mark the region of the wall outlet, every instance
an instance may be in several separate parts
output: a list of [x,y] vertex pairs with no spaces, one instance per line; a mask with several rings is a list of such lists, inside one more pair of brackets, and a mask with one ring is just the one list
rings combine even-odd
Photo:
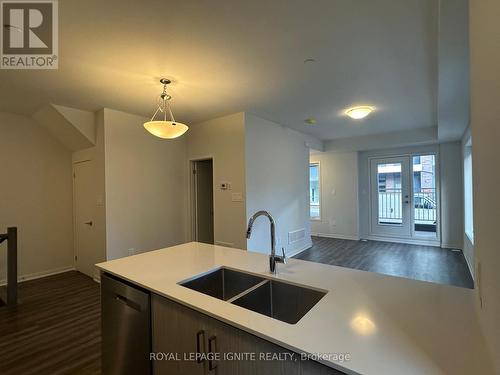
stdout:
[[135,248],[129,248],[128,251],[128,256],[136,255],[135,254]]
[[335,227],[337,224],[337,223],[335,219],[330,219],[330,225],[331,227]]

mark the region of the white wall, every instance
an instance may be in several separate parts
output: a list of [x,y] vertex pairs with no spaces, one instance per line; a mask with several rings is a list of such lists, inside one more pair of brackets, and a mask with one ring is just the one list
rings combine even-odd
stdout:
[[[194,160],[208,158],[213,158],[214,190],[214,237],[215,243],[223,244],[242,249],[246,249],[246,241],[245,237],[246,227],[245,194],[245,117],[244,113],[237,113],[192,125],[186,136],[187,148],[187,160]],[[221,190],[219,185],[223,182],[229,182],[232,190]],[[233,201],[233,194],[242,193],[242,201]],[[188,171],[188,162],[184,168]],[[187,229],[191,228],[190,221]]]
[[186,196],[186,137],[173,140],[166,140],[155,137],[147,132],[142,125],[146,118],[104,108],[105,170],[106,205],[107,259],[115,259],[129,255],[129,249],[133,248],[137,251],[144,251],[166,247],[185,242],[186,238],[185,228]]
[[[471,84],[471,127],[473,144],[474,214],[474,237],[476,265],[476,281],[479,285],[479,295],[482,299],[482,307],[479,312],[484,334],[488,341],[492,357],[496,364],[496,374],[500,373],[500,271],[499,228],[500,200],[498,194],[500,183],[500,151],[499,147],[500,131],[500,112],[497,107],[500,100],[500,23],[498,19],[500,12],[500,2],[496,0],[470,0]],[[479,273],[477,267],[481,267]]]
[[463,231],[462,216],[463,208],[462,191],[460,146],[459,142],[454,142],[441,145],[434,145],[407,147],[364,152],[360,152],[359,157],[359,200],[360,238],[366,238],[370,236],[369,199],[369,158],[377,156],[405,155],[413,153],[434,153],[438,151],[441,165],[438,166],[440,175],[441,203],[441,240],[444,245],[450,247],[463,248]]
[[[0,159],[1,163],[0,182],[0,232],[4,233],[8,226],[18,226],[18,273],[21,279],[39,276],[73,268],[72,180],[71,152],[32,119],[23,116],[0,112]],[[0,245],[0,280],[5,280],[5,266],[6,244]]]
[[439,168],[441,182],[440,186],[441,194],[441,237],[442,247],[463,249],[463,198],[462,155],[460,142],[452,142],[448,143],[443,143],[439,145],[440,164]]
[[324,151],[328,152],[331,151],[339,152],[376,150],[383,149],[387,147],[405,147],[417,145],[423,145],[436,143],[438,131],[436,127],[421,128],[377,134],[347,138],[334,139],[329,141],[324,141]]
[[[245,114],[246,152],[246,184],[247,202],[246,213],[247,219],[258,210],[267,210],[272,214],[276,222],[277,252],[280,253],[283,246],[288,256],[311,246],[309,211],[309,149],[306,145],[306,137],[300,133],[250,114]],[[270,245],[269,222],[264,218],[259,218],[255,223],[251,239],[247,243],[247,248],[253,251],[269,253]],[[305,239],[292,244],[288,244],[288,232],[305,228]]]
[[358,156],[357,152],[327,152],[323,153],[312,153],[310,157],[310,162],[320,162],[320,178],[321,220],[311,220],[311,226],[312,234],[317,235],[337,238],[352,239],[354,240],[359,239],[358,220]]

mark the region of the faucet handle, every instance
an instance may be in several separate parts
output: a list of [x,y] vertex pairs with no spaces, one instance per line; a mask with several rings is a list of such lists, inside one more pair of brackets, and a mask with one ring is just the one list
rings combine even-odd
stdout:
[[282,260],[285,265],[287,262],[287,258],[286,256],[284,247],[282,247]]

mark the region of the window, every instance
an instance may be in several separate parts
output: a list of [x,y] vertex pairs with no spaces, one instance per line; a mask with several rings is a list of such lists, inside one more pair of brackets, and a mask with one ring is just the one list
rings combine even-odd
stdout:
[[437,220],[438,206],[436,184],[436,159],[435,155],[424,155],[413,156],[412,168],[413,176],[413,199],[414,221],[414,227],[415,235],[422,236],[426,236],[435,238],[437,235]]
[[402,198],[401,179],[402,163],[379,163],[377,166],[378,190],[378,220],[379,224],[402,224]]
[[320,220],[320,170],[319,163],[311,163],[309,171],[310,171],[309,181],[310,183],[310,215],[311,219],[316,220]]
[[464,219],[464,226],[465,232],[471,243],[474,243],[473,216],[473,184],[472,161],[472,141],[470,137],[465,144],[464,151]]

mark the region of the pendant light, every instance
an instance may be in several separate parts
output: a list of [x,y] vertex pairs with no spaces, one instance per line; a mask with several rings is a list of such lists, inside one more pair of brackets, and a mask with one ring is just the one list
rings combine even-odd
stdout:
[[[181,136],[188,130],[188,126],[180,122],[176,122],[169,104],[169,101],[172,97],[166,93],[166,86],[172,82],[169,79],[163,78],[159,81],[163,86],[163,91],[159,98],[158,107],[155,112],[150,121],[144,123],[145,130],[158,137],[166,139],[173,139]],[[163,114],[163,120],[154,120],[159,111]],[[169,114],[170,120],[167,120],[167,111]]]

